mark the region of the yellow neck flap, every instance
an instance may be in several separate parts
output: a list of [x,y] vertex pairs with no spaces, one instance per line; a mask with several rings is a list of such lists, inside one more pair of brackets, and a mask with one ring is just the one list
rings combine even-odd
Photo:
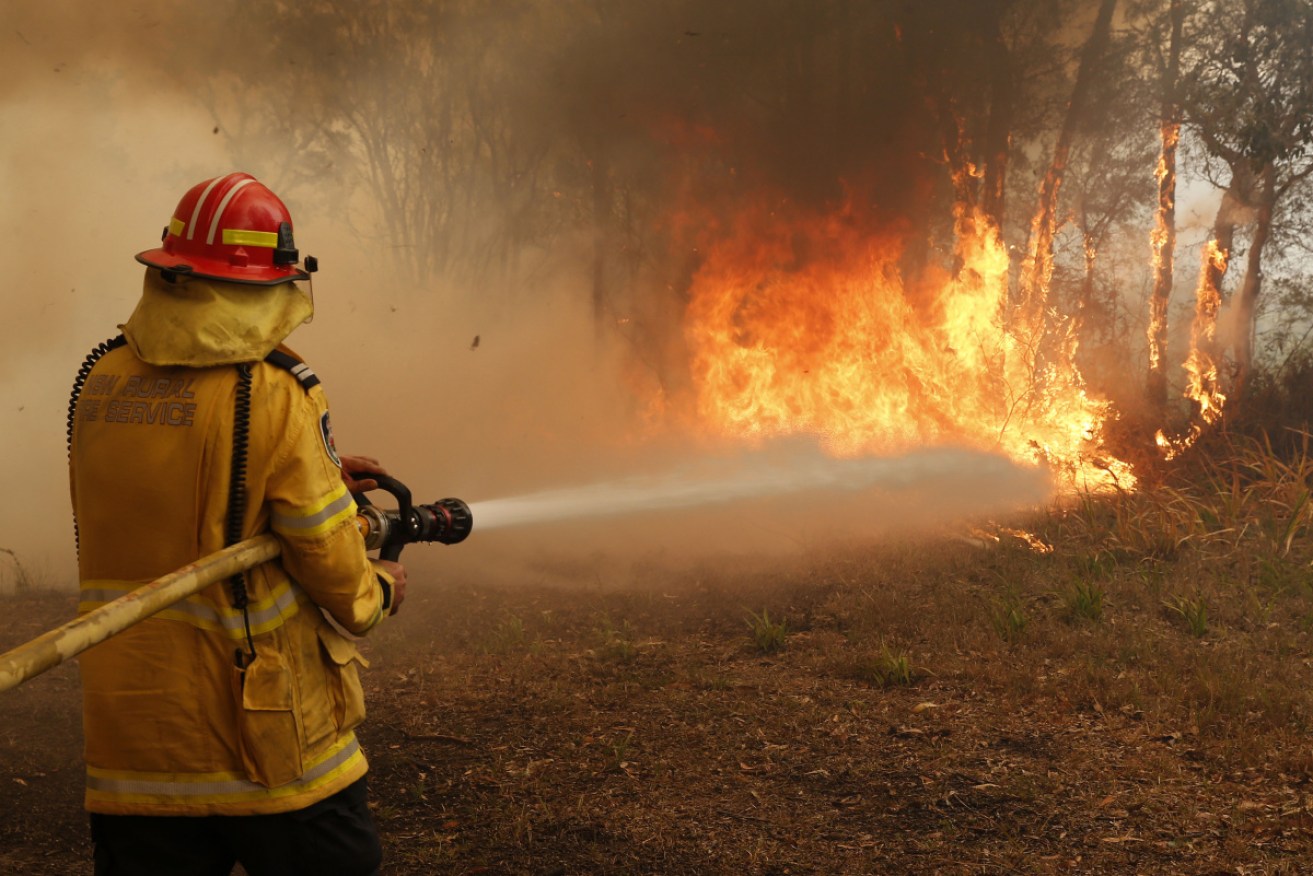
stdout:
[[165,281],[158,270],[147,270],[142,297],[126,324],[120,326],[132,351],[143,361],[158,366],[179,365],[205,367],[261,360],[314,313],[311,297],[293,281],[268,287],[195,278],[181,278],[176,284]]

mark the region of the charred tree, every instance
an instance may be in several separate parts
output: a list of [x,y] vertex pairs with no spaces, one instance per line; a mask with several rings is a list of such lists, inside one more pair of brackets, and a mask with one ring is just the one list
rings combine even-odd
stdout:
[[1007,4],[1003,1],[992,4],[995,13],[988,18],[988,26],[984,31],[990,81],[989,115],[985,130],[983,146],[983,163],[979,202],[980,213],[999,230],[1003,228],[1008,160],[1010,151],[1015,90],[1013,67],[1009,51],[1002,34],[1001,19]]
[[1173,284],[1175,243],[1176,158],[1181,128],[1181,110],[1178,86],[1184,11],[1183,0],[1170,0],[1168,52],[1162,78],[1162,108],[1160,120],[1161,150],[1156,174],[1158,185],[1157,208],[1151,242],[1154,269],[1153,286],[1149,301],[1147,397],[1160,422],[1166,406],[1167,386],[1165,357],[1168,337],[1168,310]]
[[1099,64],[1107,48],[1110,38],[1112,16],[1118,0],[1102,0],[1096,16],[1091,35],[1083,48],[1075,82],[1062,125],[1057,137],[1051,162],[1040,187],[1031,232],[1031,242],[1022,275],[1021,288],[1025,308],[1034,322],[1041,322],[1053,266],[1053,251],[1060,191],[1068,165],[1075,136]]
[[905,10],[898,22],[898,40],[905,52],[905,59],[937,125],[941,151],[952,187],[954,206],[962,220],[972,224],[978,217],[998,231],[1002,231],[1006,181],[1015,101],[1014,65],[1004,33],[1004,19],[1016,4],[1016,0],[969,0],[955,4],[951,14],[962,26],[945,27],[943,9]]

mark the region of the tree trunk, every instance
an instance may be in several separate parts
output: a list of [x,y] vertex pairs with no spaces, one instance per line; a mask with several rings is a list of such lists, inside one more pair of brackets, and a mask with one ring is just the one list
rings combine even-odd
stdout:
[[1235,302],[1235,322],[1233,346],[1236,368],[1234,391],[1236,397],[1242,396],[1248,378],[1252,370],[1255,339],[1255,317],[1262,284],[1262,254],[1271,233],[1272,220],[1277,197],[1276,168],[1270,160],[1261,170],[1255,226],[1247,255],[1246,269],[1240,292]]
[[1205,269],[1205,282],[1208,288],[1216,293],[1220,300],[1222,293],[1222,287],[1229,262],[1229,256],[1233,248],[1236,225],[1234,218],[1222,214],[1231,212],[1234,201],[1228,190],[1215,222],[1213,238],[1217,248],[1226,258],[1210,261]]
[[1097,244],[1088,228],[1084,228],[1082,232],[1083,239],[1084,273],[1078,303],[1078,324],[1080,328],[1083,343],[1089,341],[1092,330],[1087,324],[1089,314],[1092,312],[1096,287]]
[[979,198],[980,212],[1001,233],[1004,221],[1005,189],[1009,153],[1014,95],[1013,77],[1008,49],[1003,39],[1000,23],[1002,12],[1001,7],[992,18],[987,50],[990,61],[990,106],[983,147],[984,158],[983,177]]
[[593,229],[594,241],[592,291],[592,309],[595,337],[600,341],[605,333],[604,319],[608,295],[606,279],[607,251],[610,238],[611,214],[611,190],[607,163],[604,159],[604,148],[600,141],[595,144],[591,161],[593,198]]
[[1225,397],[1221,390],[1218,362],[1220,352],[1216,340],[1217,321],[1222,299],[1222,287],[1233,245],[1238,213],[1243,210],[1248,200],[1250,182],[1242,164],[1233,169],[1233,175],[1215,217],[1212,239],[1203,251],[1204,264],[1196,294],[1196,305],[1191,334],[1191,348],[1185,364],[1187,379],[1185,394],[1197,407],[1192,417],[1196,420],[1196,437],[1199,422],[1210,425],[1219,418]]
[[1158,203],[1155,229],[1152,235],[1153,260],[1155,268],[1153,289],[1151,294],[1148,333],[1148,373],[1146,383],[1148,401],[1158,420],[1162,419],[1166,407],[1167,385],[1165,360],[1168,338],[1168,311],[1174,279],[1176,156],[1181,126],[1181,111],[1178,98],[1179,59],[1184,13],[1182,0],[1170,0],[1171,28],[1167,67],[1164,74],[1163,88],[1164,94],[1160,124],[1161,151],[1157,174],[1158,182]]
[[1042,317],[1053,267],[1053,246],[1057,228],[1057,212],[1060,188],[1065,175],[1078,122],[1083,113],[1086,100],[1099,62],[1103,56],[1110,38],[1111,19],[1118,0],[1102,0],[1090,38],[1085,44],[1065,119],[1056,142],[1052,161],[1041,185],[1031,232],[1031,245],[1022,276],[1022,295],[1030,318],[1038,322]]

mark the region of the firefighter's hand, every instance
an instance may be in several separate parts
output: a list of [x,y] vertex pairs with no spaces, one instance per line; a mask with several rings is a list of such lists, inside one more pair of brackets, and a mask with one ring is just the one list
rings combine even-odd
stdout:
[[391,608],[390,614],[396,614],[405,596],[407,577],[406,569],[402,564],[392,561],[379,559],[374,561],[393,579]]
[[359,493],[377,489],[378,485],[377,481],[369,478],[359,478],[355,476],[371,473],[386,475],[388,474],[379,461],[371,457],[340,455],[342,477],[349,491],[353,493]]

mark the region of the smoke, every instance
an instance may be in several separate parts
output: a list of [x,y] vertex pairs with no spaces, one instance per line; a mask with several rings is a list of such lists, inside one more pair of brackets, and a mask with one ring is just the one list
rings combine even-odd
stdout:
[[178,194],[212,168],[227,163],[223,147],[213,139],[203,111],[171,94],[167,79],[150,76],[141,61],[160,34],[145,21],[147,6],[122,7],[65,1],[46,3],[3,3],[5,27],[0,36],[0,125],[6,133],[0,144],[0,238],[4,343],[0,345],[0,424],[9,486],[0,544],[20,556],[34,583],[68,587],[73,569],[72,523],[68,497],[65,446],[65,413],[73,375],[91,346],[116,333],[140,294],[141,272],[131,255],[151,243]]
[[[831,203],[855,192],[870,223],[911,228],[927,221],[938,158],[926,147],[935,141],[912,84],[919,49],[903,44],[882,4],[756,3],[602,4],[579,19],[549,3],[521,5],[503,15],[470,3],[294,3],[277,23],[237,2],[206,4],[2,1],[6,29],[0,34],[1,266],[6,342],[0,346],[0,416],[11,486],[0,543],[57,586],[70,586],[74,567],[65,460],[65,413],[71,380],[88,348],[116,333],[140,294],[142,270],[131,255],[154,245],[178,197],[196,181],[239,168],[279,190],[294,214],[299,246],[324,264],[315,282],[317,318],[288,339],[325,380],[342,450],[378,456],[424,500],[454,494],[471,502],[640,477],[652,488],[709,468],[715,485],[728,457],[745,472],[763,464],[685,430],[663,431],[644,419],[652,395],[679,393],[679,337],[672,327],[699,235],[750,191],[769,190],[784,202]],[[965,456],[917,475],[895,487],[881,482],[839,500],[805,477],[814,456],[767,453],[769,465],[798,476],[810,545],[826,531],[879,532],[897,524],[1014,506],[1037,496],[1033,476]],[[551,525],[480,533],[455,550],[470,568],[513,550],[648,550],[683,525],[679,545],[747,549],[778,542],[779,507],[794,501],[780,494],[746,496],[715,511],[665,509],[610,523],[547,513]],[[366,136],[344,126],[351,113],[376,119],[381,161],[409,174],[400,192],[415,197],[442,182],[449,194],[398,220],[378,198],[381,170],[360,160]],[[619,219],[602,229],[580,220],[595,196]],[[600,190],[589,182],[599,165],[627,185]],[[708,213],[674,216],[694,192]],[[444,110],[460,117],[448,130],[437,125]]]

